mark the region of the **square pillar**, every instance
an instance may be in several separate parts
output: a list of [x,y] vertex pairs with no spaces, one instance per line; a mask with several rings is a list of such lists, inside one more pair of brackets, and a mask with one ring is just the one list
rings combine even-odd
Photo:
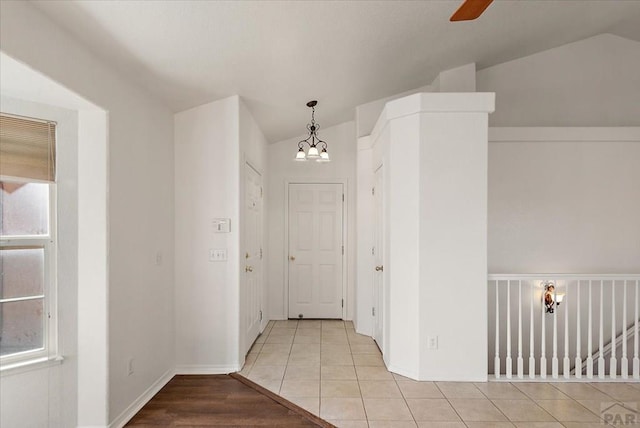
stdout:
[[372,135],[374,154],[378,152],[385,170],[385,301],[385,330],[389,332],[385,360],[392,371],[418,380],[484,381],[487,377],[487,188],[488,114],[494,110],[495,95],[491,93],[421,93],[387,103]]

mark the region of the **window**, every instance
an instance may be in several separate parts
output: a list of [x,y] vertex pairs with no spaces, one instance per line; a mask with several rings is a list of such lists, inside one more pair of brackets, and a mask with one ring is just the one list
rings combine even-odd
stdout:
[[0,364],[3,369],[33,361],[45,360],[57,353],[56,339],[55,270],[56,265],[55,216],[55,123],[45,121],[2,114],[0,116]]

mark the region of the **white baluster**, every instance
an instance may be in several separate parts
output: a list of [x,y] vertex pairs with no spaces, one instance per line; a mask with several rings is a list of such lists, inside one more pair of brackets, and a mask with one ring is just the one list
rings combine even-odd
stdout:
[[524,375],[524,367],[522,351],[522,288],[521,279],[518,282],[518,346],[517,369],[517,375],[519,379],[522,379]]
[[592,324],[593,326],[592,317],[592,282],[593,281],[589,280],[589,284],[588,309],[588,341],[587,360],[586,358],[587,366],[587,378],[592,380],[593,376],[593,365],[592,342],[593,331]]
[[636,280],[635,295],[635,306],[634,329],[634,347],[633,370],[633,379],[640,379],[640,357],[639,353],[640,349],[640,344],[639,335],[640,331],[639,324],[639,303],[640,285],[640,281]]
[[622,346],[621,369],[621,377],[624,379],[628,379],[628,371],[627,344],[628,339],[627,336],[627,280],[625,280],[623,287],[623,304],[622,327],[622,331],[623,339]]
[[[611,280],[612,290],[611,315],[611,346],[610,369],[610,376],[613,380],[617,377],[617,368],[616,345],[616,313],[615,284],[615,280]],[[601,349],[601,355],[602,353],[602,347]]]
[[546,342],[545,309],[544,298],[545,297],[541,296],[542,299],[541,310],[542,317],[541,322],[541,346],[540,369],[540,377],[544,379],[546,378],[547,371],[546,348]]
[[599,337],[599,346],[598,369],[598,377],[602,380],[605,376],[605,372],[604,347],[604,343],[603,332],[604,328],[603,323],[604,314],[603,316],[604,296],[604,292],[603,290],[604,286],[604,282],[602,279],[600,282],[600,298]]
[[577,330],[576,335],[576,345],[575,370],[575,377],[579,379],[582,377],[582,369],[581,346],[581,311],[580,288],[580,279],[577,283],[576,294],[576,326]]
[[[554,287],[553,297],[554,301],[553,324],[553,334],[552,357],[552,377],[556,380],[558,377],[558,364],[557,341],[557,319],[558,311],[557,298],[557,294],[556,287]],[[556,284],[557,287],[557,281]]]
[[506,344],[506,353],[505,366],[507,380],[512,378],[512,367],[511,344],[511,315],[510,310],[511,304],[510,295],[511,283],[510,279],[507,283],[507,302],[506,327],[507,331]]
[[[531,290],[530,313],[530,331],[529,336],[530,342],[529,347],[530,345],[529,351],[530,351],[528,368],[529,372],[529,377],[534,380],[535,376],[535,367],[534,344],[535,340],[534,333],[534,309],[536,298],[536,289],[535,282],[531,281]],[[636,336],[637,339],[637,333]]]
[[496,302],[495,325],[495,347],[494,370],[494,374],[496,379],[500,379],[500,367],[499,344],[499,332],[500,334],[499,327],[499,280],[495,280],[496,287],[495,285],[496,291]]
[[570,282],[567,281],[564,300],[565,304],[563,309],[565,316],[565,321],[564,344],[564,349],[563,370],[564,378],[570,378],[570,370],[569,347],[569,332],[568,301],[567,299],[568,295],[568,291]]

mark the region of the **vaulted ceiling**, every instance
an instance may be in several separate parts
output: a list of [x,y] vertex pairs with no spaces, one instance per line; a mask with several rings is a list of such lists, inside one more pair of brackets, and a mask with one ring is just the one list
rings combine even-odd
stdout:
[[303,134],[309,117],[305,103],[312,98],[319,101],[316,118],[325,127],[353,119],[355,106],[431,83],[440,71],[475,61],[480,69],[605,32],[640,41],[640,1],[586,1],[496,0],[477,21],[451,23],[448,18],[460,4],[457,0],[435,1],[56,1],[45,0],[33,2],[43,11],[83,42],[94,52],[155,96],[175,112],[236,94],[243,98],[269,140],[273,142]]

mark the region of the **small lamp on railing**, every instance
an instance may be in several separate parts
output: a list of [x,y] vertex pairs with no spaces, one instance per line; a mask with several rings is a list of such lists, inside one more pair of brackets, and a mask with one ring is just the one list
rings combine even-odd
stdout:
[[541,284],[543,285],[545,290],[543,298],[544,303],[545,307],[545,312],[553,314],[555,310],[555,307],[560,305],[564,299],[565,293],[555,293],[555,283],[552,281],[546,281]]

